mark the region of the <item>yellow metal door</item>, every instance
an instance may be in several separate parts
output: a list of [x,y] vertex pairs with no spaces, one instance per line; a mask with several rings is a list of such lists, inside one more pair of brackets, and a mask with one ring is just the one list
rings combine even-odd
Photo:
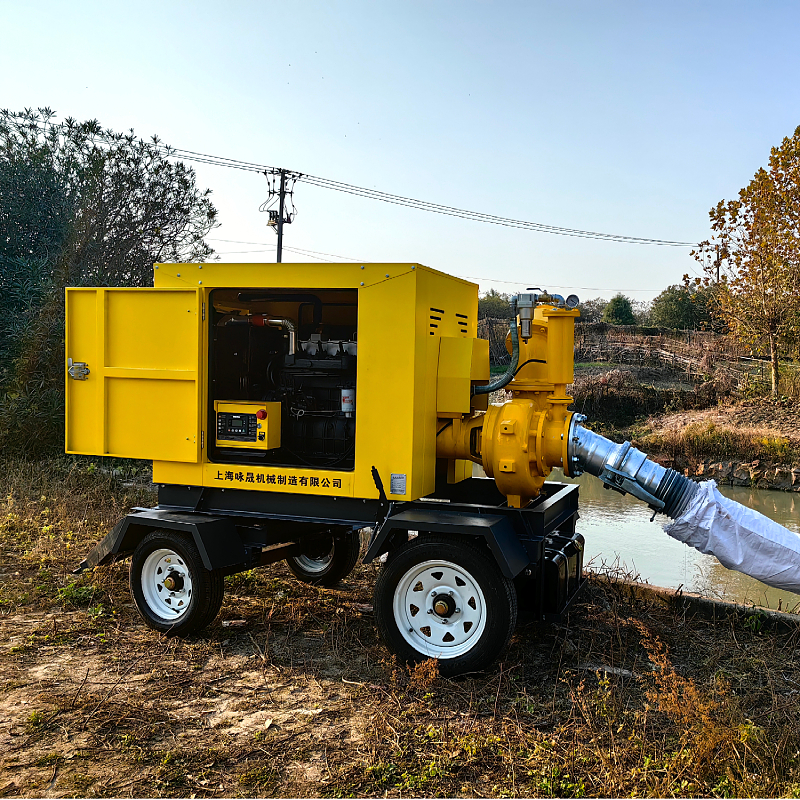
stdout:
[[143,288],[132,289],[75,288],[66,290],[66,452],[195,463],[201,459],[201,341],[202,299],[200,290]]

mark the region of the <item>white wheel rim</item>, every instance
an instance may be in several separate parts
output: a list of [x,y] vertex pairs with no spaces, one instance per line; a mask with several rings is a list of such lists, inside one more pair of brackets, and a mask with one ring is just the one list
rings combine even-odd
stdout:
[[[440,560],[429,560],[414,566],[401,579],[394,593],[393,610],[395,622],[402,636],[417,651],[432,658],[451,659],[462,655],[474,647],[482,637],[486,623],[486,605],[482,590],[471,574],[457,564]],[[436,610],[448,606],[447,613],[441,614]]]
[[318,558],[314,558],[306,555],[302,555],[293,557],[294,562],[305,572],[313,574],[324,572],[331,564],[333,557],[333,545],[330,552],[326,555]]
[[151,611],[157,616],[168,621],[177,621],[188,612],[192,595],[192,579],[184,558],[171,549],[158,549],[149,554],[145,560],[141,573],[141,585],[145,601]]

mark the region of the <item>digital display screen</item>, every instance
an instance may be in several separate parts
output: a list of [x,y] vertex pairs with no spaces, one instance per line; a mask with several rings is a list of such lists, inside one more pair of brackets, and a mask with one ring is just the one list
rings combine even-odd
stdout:
[[231,415],[228,424],[228,428],[231,433],[238,433],[243,434],[247,432],[247,422],[245,418],[240,415]]
[[257,440],[258,425],[256,415],[254,414],[240,414],[220,412],[217,415],[217,439],[231,441],[254,442]]

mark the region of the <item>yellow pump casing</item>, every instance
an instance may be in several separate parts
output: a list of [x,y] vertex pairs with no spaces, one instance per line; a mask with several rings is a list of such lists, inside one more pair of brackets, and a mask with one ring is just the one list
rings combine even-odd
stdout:
[[[476,339],[478,286],[417,264],[156,264],[153,288],[73,288],[66,291],[66,451],[70,453],[152,459],[155,483],[364,498],[379,496],[370,470],[376,466],[390,500],[413,500],[434,491],[437,467],[436,434],[438,416],[470,413],[470,383],[489,379],[488,344]],[[212,291],[229,289],[268,289],[304,291],[348,290],[357,298],[358,358],[354,469],[310,467],[245,466],[209,457],[209,444],[215,435],[209,404],[209,318]],[[472,463],[463,459],[451,459],[446,464],[452,481],[467,477]],[[438,369],[454,357],[460,366],[458,374]]]
[[[488,477],[492,477],[512,507],[524,507],[538,494],[553,467],[561,467],[570,475],[567,451],[569,431],[572,415],[566,408],[573,400],[566,392],[566,386],[574,381],[574,320],[579,314],[578,310],[543,304],[534,309],[530,339],[519,342],[519,360],[515,376],[505,389],[512,392],[512,399],[500,404],[491,404],[484,416],[464,418],[442,426],[437,440],[440,455],[452,458],[469,458],[482,465]],[[510,336],[506,348],[511,352]]]
[[531,329],[532,337],[526,342],[520,341],[519,367],[509,387],[513,399],[501,406],[492,406],[484,424],[482,460],[487,476],[494,477],[501,492],[506,495],[511,506],[523,507],[537,494],[553,467],[561,467],[570,475],[567,453],[569,430],[572,413],[566,410],[573,398],[566,394],[566,387],[574,380],[574,320],[579,314],[578,310],[542,304],[535,308]]

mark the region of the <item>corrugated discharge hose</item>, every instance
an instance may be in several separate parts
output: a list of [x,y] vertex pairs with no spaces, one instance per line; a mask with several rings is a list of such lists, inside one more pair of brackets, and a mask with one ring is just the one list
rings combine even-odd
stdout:
[[656,464],[627,442],[619,445],[581,426],[584,416],[575,414],[570,429],[569,453],[571,474],[576,475],[582,470],[596,476],[608,487],[634,496],[676,521],[665,526],[665,531],[672,537],[706,554],[715,556],[724,567],[744,573],[778,589],[800,593],[800,535],[720,493],[714,481],[696,483],[671,469]]

